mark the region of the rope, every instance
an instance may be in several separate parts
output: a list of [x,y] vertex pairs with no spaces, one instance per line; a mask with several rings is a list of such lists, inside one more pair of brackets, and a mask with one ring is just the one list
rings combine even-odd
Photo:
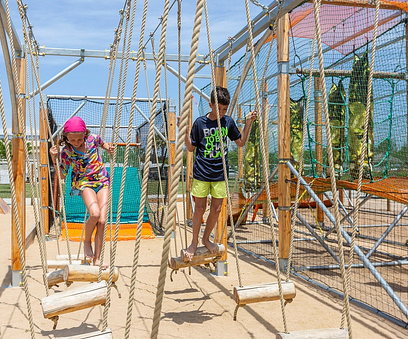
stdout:
[[[39,68],[38,53],[32,49],[34,48],[38,49],[38,45],[36,42],[33,47],[29,42],[27,45],[29,48],[31,58],[35,57],[37,68],[32,67],[35,77],[38,89],[38,93],[40,98],[41,106],[45,109],[46,106],[43,99],[40,80],[39,75],[36,69]],[[20,16],[22,20],[23,31],[24,41],[31,41],[30,39],[33,35],[28,33],[26,23],[25,21],[26,17],[26,7],[18,0],[18,5]],[[68,239],[68,232],[65,214],[65,206],[62,198],[61,202],[63,213],[66,239]],[[56,170],[57,174],[58,182],[60,191],[62,192],[62,181],[60,177],[60,171]],[[68,240],[67,242],[67,250],[69,258],[69,262],[71,263],[71,258],[70,245]],[[48,132],[50,136],[52,135],[48,119],[45,119]],[[37,208],[34,208],[34,215],[37,223],[38,217],[36,212]],[[48,284],[45,284],[45,288],[48,297],[49,293]],[[29,178],[33,178],[32,177],[31,170],[29,167]],[[53,147],[55,143],[51,137],[50,141]],[[30,179],[30,187],[33,193],[32,183]],[[25,130],[23,130],[23,136],[25,142]],[[44,229],[44,226],[40,222],[40,226]],[[14,45],[12,42],[11,46],[14,50]],[[59,165],[57,164],[57,170],[59,167]],[[20,121],[25,121],[23,120],[20,119]],[[58,159],[57,163],[59,163]],[[57,244],[58,247],[58,241]],[[47,269],[44,270],[47,271]]]
[[[112,285],[117,246],[117,242],[120,225],[120,221],[123,199],[124,190],[127,168],[130,142],[133,122],[134,112],[135,111],[132,106],[129,118],[129,122],[127,134],[126,148],[125,152],[122,176],[119,198],[117,215],[116,220],[114,237],[112,249],[110,257],[110,265],[107,295],[103,316],[102,331],[105,331],[107,327],[108,315],[111,298],[111,289]],[[121,68],[124,63],[123,78],[122,83],[119,83],[118,90],[121,86],[121,91],[119,99],[119,110],[118,123],[116,127],[116,138],[119,135],[120,119],[121,114],[128,67],[130,50],[132,39],[133,30],[136,6],[136,0],[133,6],[131,1],[127,1],[127,8],[126,12],[127,16],[125,35],[126,38],[127,27],[129,20],[129,13],[132,7],[132,13],[130,17],[129,35],[128,39],[124,38],[123,44],[127,43],[125,62],[121,64]],[[101,256],[98,281],[101,280],[103,261],[103,256],[101,251]],[[102,251],[104,250],[106,239],[106,224],[105,222]],[[112,193],[112,185],[110,185],[110,193]],[[132,98],[132,104],[134,100],[135,94]]]
[[[33,318],[31,306],[30,296],[28,288],[27,276],[22,236],[17,206],[16,198],[15,185],[14,186],[11,158],[9,147],[9,142],[7,133],[7,129],[3,97],[0,82],[0,107],[2,122],[8,168],[12,198],[12,207],[15,219],[17,238],[23,278],[23,285],[27,306],[31,338],[35,338],[34,329]],[[14,55],[12,58],[12,69],[15,82],[14,84],[16,93],[19,93],[19,80],[17,72],[17,67]],[[12,36],[11,20],[9,12],[8,1],[6,0],[5,4],[7,20],[7,27],[9,36]],[[20,120],[19,126],[22,127],[22,110],[21,103],[18,99],[18,112]],[[13,39],[10,39],[11,50],[14,51],[14,46]],[[26,139],[24,137],[25,151],[27,151]],[[5,34],[3,29],[1,34]]]
[[120,11],[120,15],[121,15],[118,27],[115,36],[113,44],[111,45],[110,54],[109,70],[108,81],[105,97],[101,122],[100,134],[103,141],[104,140],[106,123],[108,114],[109,104],[113,83],[116,65],[118,48],[119,48],[119,42],[121,37],[126,4],[125,2],[124,9]]
[[[346,280],[348,288],[350,288],[351,272],[351,267],[353,263],[354,248],[355,244],[355,239],[357,232],[357,228],[359,216],[360,200],[362,184],[363,170],[365,156],[367,148],[367,142],[368,128],[370,119],[372,86],[373,72],[375,58],[377,34],[378,22],[379,15],[380,1],[376,0],[375,15],[373,33],[372,54],[371,58],[368,82],[366,108],[364,125],[363,140],[366,140],[362,144],[359,171],[357,188],[356,205],[355,211],[353,213],[353,223],[349,259],[349,264],[346,275]],[[350,312],[343,307],[341,326],[342,328],[344,325],[345,313]]]
[[[157,289],[156,299],[153,320],[151,338],[156,339],[158,335],[158,331],[165,283],[168,256],[169,252],[172,228],[176,206],[179,175],[183,157],[183,139],[186,132],[186,124],[189,111],[192,91],[195,67],[195,63],[197,55],[199,36],[203,7],[203,0],[197,0],[192,39],[190,56],[188,66],[182,112],[177,143],[175,166],[173,170],[174,179],[171,184],[169,207],[167,224],[165,230],[159,279]],[[168,0],[166,0],[163,22],[163,27],[160,45],[160,53],[163,53],[164,46],[165,30],[167,23],[167,14]],[[142,197],[144,197],[147,182],[143,186]],[[148,165],[148,161],[146,161],[145,168],[145,174],[147,173]],[[159,78],[159,70],[156,71],[157,78]],[[147,158],[151,149],[148,147]],[[147,181],[147,174],[142,179]],[[149,133],[152,128],[152,122],[149,128]],[[152,112],[152,118],[154,119],[154,112]],[[149,141],[147,146],[149,147]]]
[[[223,168],[224,177],[226,189],[228,213],[230,217],[230,224],[233,225],[233,217],[230,192],[229,191],[228,178],[227,169],[224,150],[224,145],[222,135],[222,131],[220,117],[219,113],[218,98],[216,89],[215,68],[214,60],[211,45],[211,40],[209,26],[208,12],[207,5],[207,1],[205,0],[204,3],[208,43],[210,60],[211,68],[211,74],[212,82],[214,85],[214,95],[217,118],[217,121],[221,151]],[[234,246],[235,257],[238,259],[236,261],[238,278],[239,282],[239,286],[242,287],[242,281],[238,257],[238,250],[236,244],[235,232],[233,232]],[[225,227],[222,233],[224,233]]]
[[322,46],[320,26],[320,6],[321,4],[319,0],[313,0],[314,10],[314,14],[316,29],[317,43],[320,75],[323,104],[327,142],[327,149],[332,193],[333,197],[335,221],[336,221],[335,227],[337,232],[341,273],[343,284],[343,289],[345,306],[347,317],[349,336],[352,339],[351,317],[350,313],[349,300],[348,285],[346,281],[346,276],[344,255],[343,246],[343,240],[341,234],[341,230],[339,210],[337,195],[336,181],[334,168],[330,124],[330,119],[328,111],[328,105],[326,91],[324,69]]
[[[272,215],[273,212],[271,206],[271,197],[269,187],[269,181],[268,174],[269,170],[267,162],[267,156],[265,146],[264,135],[264,127],[265,125],[262,121],[262,119],[267,119],[267,117],[261,117],[261,121],[259,124],[260,135],[261,149],[263,165],[264,176],[266,185],[266,192],[269,211],[269,215]],[[285,332],[287,332],[287,325],[285,309],[285,301],[283,295],[282,285],[280,273],[278,253],[276,244],[276,240],[275,233],[271,226],[272,245],[273,244],[275,260],[280,299],[281,309],[283,320]],[[254,49],[253,44],[252,29],[248,29],[248,33],[251,51],[251,62],[253,71],[256,102],[256,109],[259,113],[260,110],[258,82],[257,81],[256,66]],[[248,28],[252,27],[249,9],[249,4],[247,0],[245,2]]]

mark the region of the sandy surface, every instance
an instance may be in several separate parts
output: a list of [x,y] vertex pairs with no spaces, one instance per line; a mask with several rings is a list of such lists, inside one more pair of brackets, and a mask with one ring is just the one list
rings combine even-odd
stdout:
[[[208,269],[194,268],[189,276],[188,269],[173,276],[174,282],[169,280],[170,271],[168,270],[158,338],[274,338],[276,333],[284,329],[279,301],[254,304],[239,309],[237,322],[232,320],[235,304],[232,294],[233,287],[238,285],[236,263],[232,250],[228,252],[229,277],[214,277]],[[101,328],[104,307],[99,306],[61,316],[56,330],[52,329],[53,323],[43,317],[40,301],[46,294],[45,288],[42,282],[42,271],[38,244],[36,240],[27,250],[27,268],[30,297],[36,337],[54,338],[65,337],[95,331]],[[336,327],[340,327],[342,302],[338,298],[300,280],[293,277],[297,290],[297,295],[293,302],[285,307],[289,331]],[[157,285],[163,242],[163,237],[152,240],[142,240],[132,317],[131,338],[150,338]],[[0,296],[0,338],[30,338],[27,306],[23,290],[19,288],[11,288],[10,247],[10,215],[0,215],[3,243],[0,249],[0,277],[1,281]],[[112,329],[114,338],[123,338],[126,319],[134,245],[133,241],[118,242],[116,262],[121,274],[117,284],[122,295],[120,300],[116,291],[112,289],[111,305],[108,317],[108,326]],[[353,338],[408,338],[408,331],[364,309],[351,305]],[[245,254],[240,254],[240,267],[243,285],[248,285],[276,281],[275,271],[266,263]],[[46,245],[48,259],[55,259],[57,252],[57,241],[48,241]],[[67,288],[62,284],[57,288],[53,288],[50,293],[57,293]],[[75,254],[79,244],[71,242],[71,252]],[[65,242],[60,242],[62,253],[67,253]],[[32,213],[28,213],[28,226],[33,224]],[[76,282],[73,286],[84,284]],[[174,243],[172,249],[174,254]]]

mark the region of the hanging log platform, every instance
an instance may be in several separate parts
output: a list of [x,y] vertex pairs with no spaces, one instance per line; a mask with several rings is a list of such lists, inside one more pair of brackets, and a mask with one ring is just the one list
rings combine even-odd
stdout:
[[[225,248],[223,244],[214,244],[218,246],[217,251],[214,255],[205,246],[197,247],[197,248],[194,255],[193,260],[204,260],[210,258],[212,259],[223,256],[225,252]],[[181,260],[184,262],[188,262],[190,261],[187,256],[186,254],[186,250],[182,248],[180,255]]]
[[47,277],[48,287],[51,287],[60,283],[62,283],[65,281],[63,275],[64,270],[63,269],[59,269],[51,272],[47,274]]
[[59,269],[64,269],[66,265],[74,264],[77,265],[83,264],[81,260],[71,260],[71,264],[69,261],[70,260],[47,260],[47,264],[48,268]]
[[[240,287],[234,287],[234,299],[238,306],[243,306],[247,304],[268,301],[280,300],[279,287],[277,282],[270,283],[262,284]],[[282,289],[283,295],[285,300],[289,302],[296,296],[296,290],[294,284],[290,281],[288,282],[282,281]]]
[[[85,257],[84,254],[81,253],[78,257],[78,255],[71,255],[71,260],[78,260],[85,261]],[[56,260],[69,260],[69,255],[67,254],[56,255]],[[91,259],[90,257],[89,260]]]
[[223,244],[215,244],[219,247],[216,254],[211,254],[209,250],[204,246],[198,247],[193,258],[193,260],[189,261],[185,253],[185,249],[181,250],[181,254],[180,257],[174,257],[170,258],[169,263],[169,267],[174,270],[177,270],[183,268],[202,265],[207,265],[213,262],[222,257],[225,252],[225,248]]
[[103,332],[99,331],[90,333],[73,336],[58,338],[59,339],[111,339],[113,338],[112,331],[108,328]]
[[[63,277],[64,281],[77,281],[94,282],[98,282],[99,270],[99,266],[79,265],[66,265],[63,271]],[[110,269],[108,268],[102,271],[101,280],[109,281],[109,277]],[[113,282],[117,282],[119,275],[119,270],[116,266],[113,269]]]
[[276,339],[348,339],[348,329],[328,328],[329,329],[306,330],[299,331],[295,331],[290,333],[279,333],[276,335]]
[[48,319],[66,313],[88,308],[105,303],[107,295],[107,288],[106,281],[102,281],[98,283],[94,283],[69,289],[63,292],[57,293],[41,299],[41,303],[44,317]]

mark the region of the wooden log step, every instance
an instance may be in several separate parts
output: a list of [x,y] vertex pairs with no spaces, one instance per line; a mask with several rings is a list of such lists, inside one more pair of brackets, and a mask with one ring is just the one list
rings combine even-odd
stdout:
[[[222,257],[225,253],[225,248],[223,244],[215,244],[218,248],[216,254],[212,254],[205,246],[197,247],[197,248],[194,255],[193,260],[201,260],[209,258],[213,259],[215,258]],[[182,261],[184,262],[188,262],[190,261],[188,258],[186,254],[186,250],[182,248],[180,255]]]
[[[69,260],[47,260],[47,264],[48,268],[61,269],[63,269],[65,266],[70,264]],[[78,265],[82,264],[82,261],[80,260],[71,260],[71,264],[75,264]]]
[[[71,260],[78,260],[85,261],[85,257],[83,253],[82,253],[78,256],[77,254],[71,255]],[[56,255],[56,260],[69,260],[69,255],[67,254]],[[91,259],[92,258],[88,258],[89,262]]]
[[[80,281],[97,282],[99,274],[99,266],[81,265],[66,265],[63,271],[63,277],[64,281]],[[109,276],[110,268],[108,268],[102,271],[101,280],[109,281]],[[113,282],[117,282],[119,275],[119,270],[116,266],[113,269]]]
[[214,257],[205,258],[201,259],[198,259],[194,257],[192,261],[186,262],[185,262],[180,258],[182,257],[171,257],[168,264],[171,269],[176,270],[183,268],[195,266],[204,265],[212,263],[214,261]]
[[276,335],[276,339],[348,339],[348,329],[331,328],[327,328],[329,329],[306,330],[290,332],[291,333],[279,333]]
[[65,281],[63,275],[64,270],[63,269],[59,269],[51,272],[47,274],[47,277],[48,287],[51,287],[60,283],[62,283]]
[[57,293],[41,299],[44,318],[51,318],[58,315],[68,313],[79,310],[88,308],[105,303],[107,295],[107,285],[105,280],[98,283],[94,283],[69,289],[63,292]]
[[112,331],[108,328],[103,332],[99,331],[90,333],[73,336],[57,338],[54,339],[111,339],[113,338]]
[[[262,284],[240,287],[234,287],[234,298],[237,305],[242,306],[247,304],[268,301],[280,300],[279,287],[277,282],[270,283]],[[285,300],[289,300],[293,299],[296,295],[296,291],[295,286],[291,281],[286,282],[282,280],[282,289],[283,295]]]

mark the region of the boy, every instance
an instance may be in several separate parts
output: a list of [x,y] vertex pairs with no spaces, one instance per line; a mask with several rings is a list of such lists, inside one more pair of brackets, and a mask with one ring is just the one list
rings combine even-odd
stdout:
[[[197,118],[193,124],[190,135],[188,133],[188,125],[185,137],[185,143],[188,151],[193,152],[196,148],[196,157],[193,168],[193,184],[191,193],[195,198],[195,208],[192,222],[193,226],[193,237],[191,245],[187,248],[186,253],[187,257],[192,260],[198,245],[198,238],[203,215],[206,209],[208,194],[211,194],[211,198],[210,212],[208,216],[202,241],[211,253],[216,253],[218,246],[209,240],[210,235],[217,221],[221,208],[223,200],[226,196],[226,191],[222,160],[221,146],[219,138],[219,133],[217,119],[217,109],[215,103],[214,90],[211,93],[211,101],[209,105],[211,111],[204,116]],[[226,114],[230,100],[230,96],[227,89],[219,86],[215,89],[217,92],[217,97],[225,156],[228,174],[228,158],[227,137],[236,143],[238,147],[244,146],[249,134],[250,129],[252,122],[256,119],[257,115],[255,111],[250,113],[246,121],[245,126],[241,135],[233,119]]]

